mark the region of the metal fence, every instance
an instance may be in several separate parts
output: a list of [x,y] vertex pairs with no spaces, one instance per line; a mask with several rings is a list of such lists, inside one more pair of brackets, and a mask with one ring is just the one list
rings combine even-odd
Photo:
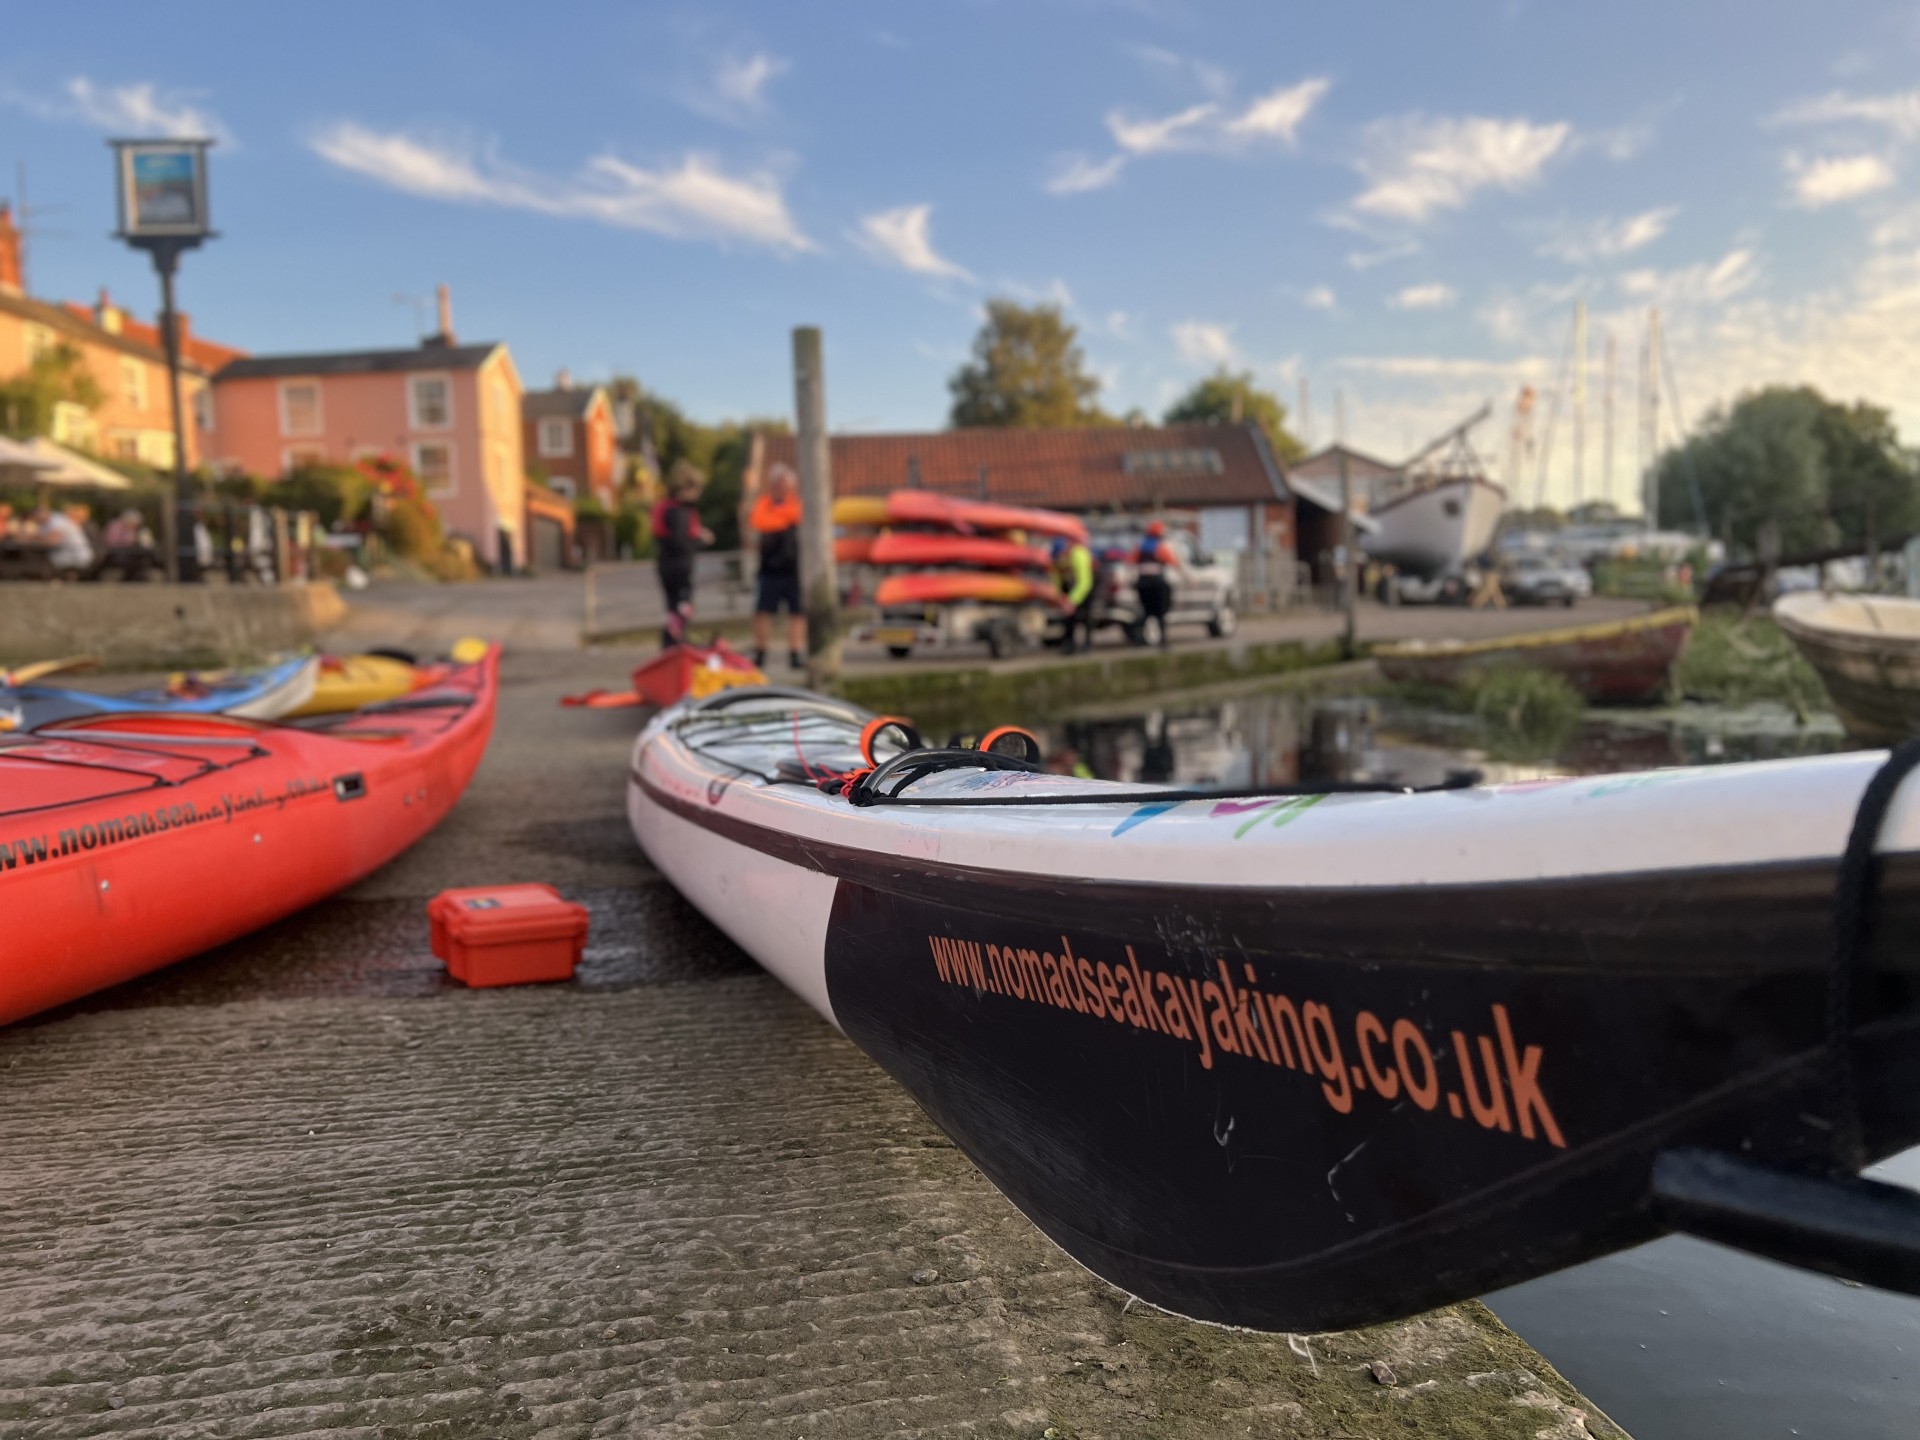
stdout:
[[[585,570],[583,632],[588,640],[655,630],[662,626],[665,608],[655,565],[651,560],[595,563]],[[741,552],[704,553],[696,557],[694,572],[695,624],[748,617],[751,613],[753,594]]]

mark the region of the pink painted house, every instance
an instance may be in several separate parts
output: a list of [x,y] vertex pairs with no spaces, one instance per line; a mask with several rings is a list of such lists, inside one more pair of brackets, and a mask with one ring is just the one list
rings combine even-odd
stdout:
[[522,383],[504,342],[459,345],[451,334],[449,307],[442,287],[440,333],[411,349],[247,357],[226,365],[213,377],[214,429],[207,456],[213,467],[279,477],[311,464],[349,464],[366,457],[388,456],[408,463],[436,503],[448,532],[465,537],[483,562],[496,571],[522,569],[528,562],[526,486],[522,433]]

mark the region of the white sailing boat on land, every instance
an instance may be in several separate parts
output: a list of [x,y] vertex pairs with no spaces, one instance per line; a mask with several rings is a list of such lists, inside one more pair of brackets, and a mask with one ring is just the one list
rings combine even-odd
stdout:
[[1414,575],[1431,576],[1455,569],[1490,549],[1506,500],[1506,491],[1486,477],[1484,465],[1468,440],[1469,432],[1491,414],[1490,403],[1410,457],[1392,477],[1375,481],[1367,513],[1376,527],[1359,542],[1369,555]]

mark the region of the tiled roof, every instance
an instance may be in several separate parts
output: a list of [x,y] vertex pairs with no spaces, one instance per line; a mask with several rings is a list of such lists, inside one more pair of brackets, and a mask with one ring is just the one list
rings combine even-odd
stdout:
[[[1276,500],[1286,495],[1283,479],[1255,425],[1190,424],[1161,427],[1112,427],[1039,430],[982,428],[920,434],[844,435],[831,438],[831,461],[836,494],[871,494],[909,487],[1075,511],[1242,504]],[[762,466],[795,462],[796,442],[792,434],[765,434]]]
[[218,380],[270,377],[359,374],[364,373],[477,369],[500,348],[500,341],[451,346],[421,346],[408,349],[254,356],[237,360],[218,371]]
[[[102,346],[155,363],[164,363],[164,355],[157,344],[149,344],[129,334],[114,334],[97,325],[90,316],[84,318],[64,306],[0,291],[0,310],[45,326],[73,342]],[[199,368],[190,352],[184,358],[188,367]]]
[[[210,341],[192,333],[187,325],[182,348],[183,359],[211,374],[236,359],[243,357],[248,353],[241,349]],[[150,326],[122,310],[120,314],[119,335],[162,352],[164,343],[157,323]],[[62,308],[85,324],[96,327],[97,322],[93,308],[76,302],[62,302]]]
[[1339,476],[1339,460],[1343,453],[1348,458],[1349,481],[1364,481],[1398,475],[1401,468],[1348,447],[1335,444],[1321,449],[1289,466],[1288,474],[1314,480],[1337,480]]
[[526,392],[522,399],[523,415],[527,418],[541,418],[556,417],[580,419],[587,415],[596,397],[602,394],[600,387],[575,387],[571,388]]

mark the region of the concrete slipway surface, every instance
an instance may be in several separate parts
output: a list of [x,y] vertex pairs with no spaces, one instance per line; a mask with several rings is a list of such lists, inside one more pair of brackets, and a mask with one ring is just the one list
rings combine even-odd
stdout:
[[[554,649],[509,654],[496,739],[472,790],[447,823],[412,852],[345,894],[222,950],[0,1036],[0,1435],[490,1437],[683,1436],[1303,1436],[1587,1437],[1620,1433],[1477,1304],[1374,1330],[1308,1338],[1257,1336],[1200,1327],[1133,1304],[1068,1261],[1007,1204],[884,1075],[739,953],[648,866],[631,841],[621,806],[635,712],[561,712],[561,693],[622,682],[631,655]],[[423,902],[444,886],[548,880],[593,909],[590,950],[575,984],[475,994],[449,984],[428,952]]]

